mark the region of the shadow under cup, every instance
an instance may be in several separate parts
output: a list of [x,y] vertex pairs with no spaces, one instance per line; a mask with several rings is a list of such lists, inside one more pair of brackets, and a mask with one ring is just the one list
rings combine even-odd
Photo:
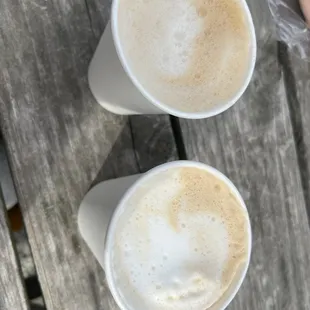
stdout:
[[233,106],[245,91],[252,77],[255,65],[256,57],[256,48],[257,50],[255,31],[251,14],[247,4],[245,0],[240,0],[246,19],[246,24],[248,28],[249,36],[249,42],[250,46],[249,55],[246,66],[246,71],[240,87],[238,89],[230,99],[214,105],[210,104],[205,110],[197,112],[186,111],[174,107],[170,104],[166,104],[163,100],[160,100],[150,92],[138,76],[131,70],[128,59],[124,51],[124,47],[119,35],[119,18],[118,10],[121,0],[114,0],[112,6],[111,24],[113,39],[117,53],[123,68],[132,82],[142,95],[159,110],[172,115],[179,117],[191,119],[199,119],[211,117],[221,113]]
[[228,186],[229,190],[233,193],[241,207],[246,211],[247,218],[246,225],[247,229],[246,234],[248,235],[247,242],[247,256],[245,261],[239,265],[239,266],[230,285],[217,302],[207,309],[210,310],[223,310],[228,306],[237,293],[245,277],[249,265],[252,245],[252,235],[250,222],[246,206],[239,192],[232,182],[224,175],[216,169],[201,163],[190,161],[178,161],[164,164],[150,170],[141,177],[129,188],[120,201],[115,210],[109,225],[105,241],[104,258],[104,267],[106,274],[106,279],[112,294],[118,305],[123,310],[135,310],[120,290],[117,284],[113,260],[113,246],[114,246],[116,230],[123,216],[127,218],[126,207],[127,202],[145,182],[157,175],[159,173],[172,168],[197,168],[208,172],[213,175]]

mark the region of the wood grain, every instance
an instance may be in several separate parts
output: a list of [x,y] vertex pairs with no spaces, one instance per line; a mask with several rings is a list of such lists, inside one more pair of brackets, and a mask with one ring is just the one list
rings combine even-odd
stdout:
[[0,187],[0,247],[1,251],[0,260],[0,310],[7,310],[18,309],[23,310],[29,309],[29,305],[24,286],[23,276],[17,259],[15,249],[10,232],[6,209],[4,203],[4,201]]
[[245,281],[240,291],[228,309],[260,309],[305,310],[310,308],[310,270],[308,266],[310,259],[310,232],[297,157],[289,108],[285,90],[282,69],[278,61],[277,43],[270,32],[265,32],[268,19],[268,11],[263,10],[263,1],[251,1],[257,32],[259,50],[255,73],[250,86],[242,98],[233,108],[214,118],[198,121],[180,120],[187,157],[210,164],[226,174],[236,185],[246,202],[251,218],[253,234],[253,244],[251,264]]
[[280,59],[283,66],[287,92],[287,96],[290,110],[293,129],[299,164],[302,167],[301,172],[302,181],[307,208],[308,216],[310,215],[310,168],[309,164],[310,158],[310,81],[310,63],[300,58],[282,44],[281,47]]
[[[97,263],[80,237],[77,227],[76,218],[79,203],[91,185],[108,178],[132,174],[176,157],[173,137],[167,116],[135,118],[129,121],[125,118],[112,115],[101,108],[94,100],[89,90],[86,76],[88,65],[102,30],[107,19],[101,19],[102,11],[107,17],[110,3],[103,1],[97,14],[90,14],[92,2],[64,0],[56,1],[34,0],[5,0],[0,2],[0,52],[1,56],[0,89],[0,124],[10,157],[11,166],[38,274],[47,308],[59,310],[94,309],[114,309],[115,305],[105,283],[104,273]],[[138,144],[145,138],[150,142],[146,148]],[[148,119],[149,127],[142,131],[139,122],[146,123]],[[144,152],[149,154],[148,159],[140,162]],[[157,158],[150,153],[154,150],[159,150]],[[100,21],[101,30],[97,28],[95,21]],[[132,134],[135,136],[135,151]],[[164,148],[165,143],[171,146]]]
[[169,116],[162,115],[154,116],[149,116],[133,116],[129,118],[131,127],[134,147],[135,154],[140,172],[144,172],[152,168],[157,165],[178,159],[178,155],[176,143],[170,121]]

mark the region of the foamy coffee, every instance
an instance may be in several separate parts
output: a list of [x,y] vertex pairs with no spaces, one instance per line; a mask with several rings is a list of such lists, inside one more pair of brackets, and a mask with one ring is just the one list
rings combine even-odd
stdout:
[[130,69],[142,87],[156,100],[166,105],[184,112],[204,112],[213,107],[227,103],[235,97],[244,85],[254,53],[249,16],[246,14],[244,1],[240,0],[176,0],[172,1],[162,0],[119,0],[118,13],[118,26],[117,30],[124,55]]
[[250,243],[249,236],[249,221],[247,213],[243,205],[231,190],[227,183],[207,170],[194,167],[171,167],[157,173],[142,183],[125,203],[124,210],[118,219],[114,228],[111,254],[110,258],[113,281],[120,297],[128,309],[143,310],[159,310],[218,309],[216,305],[230,288],[233,283],[240,278],[240,272],[248,260]]

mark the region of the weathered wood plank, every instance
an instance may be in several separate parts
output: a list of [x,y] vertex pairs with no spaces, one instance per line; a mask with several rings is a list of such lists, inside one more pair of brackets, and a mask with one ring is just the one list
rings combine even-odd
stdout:
[[158,116],[134,116],[130,117],[130,122],[132,133],[135,154],[140,172],[144,172],[152,168],[157,165],[178,159],[178,156],[176,147],[176,143],[171,126],[169,116],[160,115]]
[[[0,2],[0,52],[1,56],[0,89],[0,122],[8,149],[13,173],[29,239],[46,304],[48,309],[113,309],[115,305],[107,289],[104,279],[104,273],[97,263],[80,237],[76,222],[77,209],[82,198],[91,185],[104,179],[135,173],[147,169],[168,159],[177,158],[168,116],[149,118],[151,126],[141,132],[139,123],[145,121],[145,117],[137,117],[129,122],[126,118],[114,116],[105,111],[94,101],[87,84],[87,68],[102,29],[96,31],[93,19],[89,19],[89,4],[82,0],[72,1],[68,0],[54,1],[5,0]],[[137,140],[152,139],[146,150],[137,143],[135,152],[133,145],[133,133]],[[161,155],[149,157],[147,161],[139,161],[144,152],[150,152],[158,149]],[[100,4],[103,11],[108,12],[109,4]],[[160,147],[165,144],[171,144],[170,148]],[[100,21],[101,15],[95,16]]]
[[[94,101],[87,87],[86,75],[88,63],[93,52],[88,42],[92,37],[84,2],[4,1],[0,3],[1,25],[1,66],[2,70],[0,78],[1,82],[1,122],[4,137],[7,143],[19,199],[22,207],[27,231],[44,297],[48,309],[101,309],[112,303],[104,282],[104,274],[80,238],[76,223],[76,212],[81,199],[105,160],[117,137],[121,134],[121,139],[131,139],[126,121],[104,112]],[[129,165],[135,163],[131,146],[127,153]]]
[[294,133],[295,142],[298,154],[298,158],[301,169],[302,182],[304,190],[304,194],[307,206],[308,216],[310,215],[310,134],[310,63],[301,59],[282,45],[281,46],[281,51],[280,58],[284,68],[284,72],[287,91],[287,95],[291,114],[291,117]]
[[239,293],[228,309],[260,309],[305,310],[310,308],[310,272],[308,265],[310,258],[310,234],[298,163],[281,67],[278,62],[277,42],[266,28],[268,24],[268,16],[262,1],[252,1],[257,28],[259,49],[255,74],[248,90],[239,102],[228,111],[214,118],[200,121],[180,120],[187,157],[213,165],[226,174],[236,184],[244,198],[248,207],[251,219],[253,232],[253,247],[251,263],[247,277]]
[[0,260],[0,309],[2,310],[21,309],[19,310],[29,309],[28,299],[26,295],[22,273],[16,255],[14,246],[10,232],[6,209],[4,204],[4,200],[2,196],[1,187],[0,189],[0,247],[1,251]]

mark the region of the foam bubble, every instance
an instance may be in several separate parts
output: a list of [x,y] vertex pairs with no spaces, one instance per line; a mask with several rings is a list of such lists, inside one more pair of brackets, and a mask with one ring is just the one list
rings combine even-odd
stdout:
[[[238,268],[246,259],[249,250],[248,245],[247,227],[248,219],[245,211],[226,184],[208,172],[195,168],[173,168],[154,176],[136,191],[127,204],[126,210],[116,227],[116,237],[112,253],[112,262],[118,289],[125,300],[130,300],[130,304],[135,310],[144,309],[206,309],[219,300],[232,282]],[[139,225],[130,219],[135,217],[138,212],[140,216]],[[221,190],[215,190],[215,184],[219,185]],[[125,255],[130,249],[130,255]]]
[[120,0],[118,15],[119,21],[118,32],[129,67],[145,89],[154,97],[167,105],[189,112],[207,111],[212,106],[226,102],[234,97],[243,84],[251,60],[251,38],[248,21],[240,0],[176,0],[172,1],[162,0],[151,1],[135,0]]

